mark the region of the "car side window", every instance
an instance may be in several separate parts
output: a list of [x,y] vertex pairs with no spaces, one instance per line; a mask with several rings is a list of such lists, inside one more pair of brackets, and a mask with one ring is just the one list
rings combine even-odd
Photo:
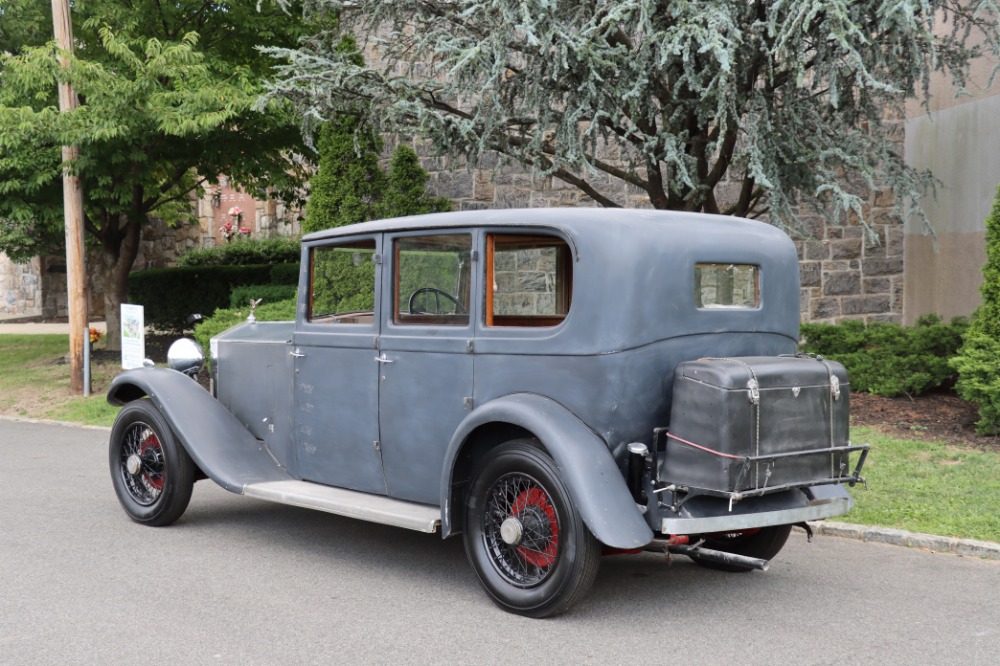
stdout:
[[309,321],[321,323],[370,324],[373,320],[375,293],[375,265],[373,258],[376,249],[374,240],[364,240],[337,245],[317,247],[311,251],[310,264]]
[[397,238],[395,245],[393,273],[394,279],[394,323],[402,324],[445,325],[464,326],[469,324],[472,235],[468,234],[438,234]]
[[486,326],[530,326],[535,327],[556,326],[564,320],[569,311],[572,294],[572,265],[570,248],[562,238],[540,235],[488,234],[487,239]]

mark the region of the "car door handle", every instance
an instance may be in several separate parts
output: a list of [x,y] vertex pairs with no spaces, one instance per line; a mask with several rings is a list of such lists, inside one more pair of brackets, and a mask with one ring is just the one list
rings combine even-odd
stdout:
[[295,358],[300,358],[306,356],[306,355],[302,353],[297,349],[294,350],[290,352],[290,356],[294,357]]
[[377,362],[385,364],[391,363],[395,362],[395,361],[386,357],[385,353],[383,353],[373,359],[377,361]]

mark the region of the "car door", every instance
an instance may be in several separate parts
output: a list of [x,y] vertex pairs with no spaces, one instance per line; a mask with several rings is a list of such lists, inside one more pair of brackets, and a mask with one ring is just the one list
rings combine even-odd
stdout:
[[365,492],[385,494],[386,489],[379,450],[378,413],[379,366],[376,348],[379,331],[379,317],[381,268],[379,264],[381,237],[374,235],[307,247],[309,278],[300,288],[306,292],[301,299],[295,334],[293,338],[296,448],[299,473],[302,479]]
[[382,456],[388,494],[395,498],[437,505],[444,455],[453,433],[471,408],[473,392],[472,326],[479,280],[474,269],[476,236],[472,231],[437,230],[386,235],[387,269],[383,276],[383,324],[380,335],[379,413]]

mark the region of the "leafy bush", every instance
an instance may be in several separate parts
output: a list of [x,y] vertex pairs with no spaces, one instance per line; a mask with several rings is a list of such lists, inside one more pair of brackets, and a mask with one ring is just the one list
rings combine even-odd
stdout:
[[262,305],[296,298],[297,288],[296,284],[259,284],[257,285],[247,285],[234,287],[230,295],[229,308],[236,308],[249,307],[250,299],[261,299]]
[[957,375],[948,362],[962,344],[962,335],[968,326],[964,320],[957,319],[948,324],[942,323],[938,317],[931,315],[920,318],[913,327],[904,327],[896,324],[874,323],[867,325],[858,321],[846,321],[838,325],[811,323],[802,324],[801,331],[803,341],[800,347],[802,351],[817,354],[844,364],[848,371],[852,389],[888,396],[919,395],[932,389],[953,384]]
[[[221,333],[231,327],[245,321],[249,313],[249,308],[217,309],[214,314],[195,326],[194,333],[195,340],[204,348],[207,359],[209,356],[209,342],[212,337]],[[255,318],[259,321],[290,321],[295,319],[296,303],[294,299],[269,303],[264,303],[255,310]]]
[[963,399],[978,404],[980,419],[977,423],[977,430],[982,434],[1000,434],[1000,187],[998,187],[992,209],[985,222],[987,259],[982,269],[984,279],[980,289],[983,301],[975,313],[960,352],[951,363],[960,375],[955,389]]
[[298,237],[277,237],[265,239],[252,239],[239,240],[218,246],[192,249],[181,256],[178,261],[180,266],[256,265],[263,264],[296,263],[300,260],[300,241]]
[[219,308],[227,308],[230,303],[230,295],[235,286],[272,283],[272,277],[285,277],[288,273],[269,265],[234,266],[223,265],[219,266],[191,266],[162,269],[155,269],[131,273],[129,277],[129,302],[143,305],[146,324],[165,331],[178,332],[183,328],[187,316],[193,313],[210,314]]

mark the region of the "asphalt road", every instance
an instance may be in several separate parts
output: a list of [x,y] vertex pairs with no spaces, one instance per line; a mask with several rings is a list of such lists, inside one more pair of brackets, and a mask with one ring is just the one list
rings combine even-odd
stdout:
[[207,481],[197,484],[190,509],[174,527],[152,528],[132,524],[118,506],[107,475],[106,431],[0,420],[0,664],[276,664],[636,664],[996,664],[1000,659],[1000,563],[820,536],[810,545],[798,530],[767,573],[727,574],[701,569],[686,559],[650,555],[606,557],[591,594],[570,613],[547,620],[529,620],[501,612],[480,592],[459,542],[230,495]]

